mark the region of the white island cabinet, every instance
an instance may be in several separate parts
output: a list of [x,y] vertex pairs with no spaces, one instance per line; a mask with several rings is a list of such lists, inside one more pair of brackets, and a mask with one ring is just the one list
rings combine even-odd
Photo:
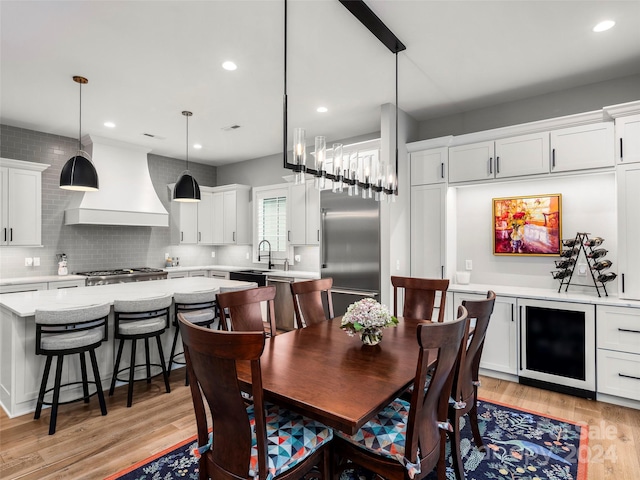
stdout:
[[[179,279],[48,290],[19,293],[9,293],[0,295],[0,403],[10,418],[34,411],[46,357],[35,355],[35,310],[40,309],[60,309],[86,306],[108,302],[112,304],[115,299],[138,299],[155,297],[180,292],[243,286],[254,287],[256,283],[207,278],[185,278]],[[114,362],[113,334],[114,328],[112,312],[109,321],[109,339],[96,350],[103,388],[109,388]],[[63,383],[80,380],[80,366],[77,357],[65,359],[63,370]],[[170,327],[162,337],[165,360],[168,360],[174,328]],[[69,393],[73,398],[78,396],[79,390],[70,389]],[[140,361],[145,354],[142,350]]]

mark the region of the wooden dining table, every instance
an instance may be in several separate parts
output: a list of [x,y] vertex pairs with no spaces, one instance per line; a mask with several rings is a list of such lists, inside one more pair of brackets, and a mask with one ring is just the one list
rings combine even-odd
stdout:
[[[379,411],[402,393],[414,379],[419,351],[417,340],[417,324],[426,321],[400,318],[397,326],[384,329],[382,342],[375,346],[364,346],[358,336],[348,336],[340,327],[341,317],[330,320],[267,338],[261,360],[262,381],[265,398],[272,402],[299,412],[347,434],[353,434]],[[238,376],[242,388],[249,390],[251,379],[249,362],[237,362]],[[430,354],[429,362],[434,364],[437,356],[435,351]]]

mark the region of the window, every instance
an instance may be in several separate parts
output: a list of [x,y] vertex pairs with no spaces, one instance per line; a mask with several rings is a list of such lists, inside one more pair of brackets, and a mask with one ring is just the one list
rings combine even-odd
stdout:
[[270,243],[272,261],[277,260],[283,260],[289,257],[287,206],[288,198],[288,186],[278,185],[276,186],[258,187],[254,188],[253,198],[254,204],[254,224],[253,261],[257,262],[258,254],[264,254],[260,261],[265,259],[269,250],[269,246],[266,242],[261,245],[258,252],[258,246],[263,239]]

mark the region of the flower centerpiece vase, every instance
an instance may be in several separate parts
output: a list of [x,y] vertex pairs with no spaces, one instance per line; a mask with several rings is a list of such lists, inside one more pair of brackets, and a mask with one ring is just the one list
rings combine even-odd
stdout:
[[379,344],[382,339],[382,332],[384,328],[397,325],[398,319],[391,315],[387,307],[382,305],[372,298],[366,298],[350,305],[342,319],[341,326],[349,336],[359,335],[361,340],[364,345],[373,346]]

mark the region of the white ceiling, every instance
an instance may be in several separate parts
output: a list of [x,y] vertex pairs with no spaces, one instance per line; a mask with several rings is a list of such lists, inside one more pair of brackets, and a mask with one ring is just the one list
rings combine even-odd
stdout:
[[[79,86],[71,80],[73,75],[87,76],[89,82],[82,90],[82,131],[149,147],[158,154],[184,159],[186,146],[184,109],[194,112],[189,122],[190,144],[202,143],[202,150],[189,149],[190,160],[218,165],[282,152],[283,36],[283,4],[282,0],[134,1],[0,1],[1,28],[1,123],[76,138],[78,134]],[[399,106],[419,121],[623,76],[640,73],[640,0],[614,1],[496,1],[366,0],[370,7],[408,48],[399,55]],[[323,134],[331,141],[379,131],[379,105],[394,102],[394,56],[336,0],[289,0],[288,59],[289,127],[305,126],[308,138]],[[590,29],[603,19],[615,19],[616,27],[598,35]],[[221,69],[221,62],[231,59],[239,65],[233,73]],[[322,115],[314,110],[321,104],[330,110]],[[222,129],[236,123],[242,128],[226,132]],[[106,120],[116,122],[116,129],[102,126]]]

